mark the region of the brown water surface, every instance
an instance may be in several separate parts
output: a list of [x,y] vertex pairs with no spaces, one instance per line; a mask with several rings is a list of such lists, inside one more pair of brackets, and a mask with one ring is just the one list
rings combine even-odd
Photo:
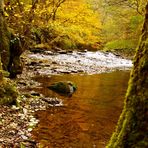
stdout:
[[[36,90],[42,93],[47,97],[57,97],[63,99],[64,105],[63,107],[52,107],[45,111],[38,111],[37,116],[40,121],[37,127],[33,131],[33,136],[39,143],[40,148],[44,147],[49,148],[104,148],[108,141],[114,129],[120,114],[123,107],[123,102],[125,93],[127,88],[127,84],[129,77],[129,72],[117,71],[112,73],[92,75],[63,75],[48,77],[38,77],[37,80],[43,84],[43,88]],[[49,85],[54,82],[61,81],[65,80],[72,81],[77,84],[78,90],[70,97],[60,96],[45,87]]]

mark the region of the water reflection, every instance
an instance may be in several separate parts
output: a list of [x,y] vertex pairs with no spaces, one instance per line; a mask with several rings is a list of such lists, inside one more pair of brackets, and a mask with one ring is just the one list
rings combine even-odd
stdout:
[[[41,77],[36,79],[43,84],[43,89],[38,90],[46,96],[56,96],[64,100],[65,107],[50,108],[46,111],[41,111],[37,112],[37,117],[41,120],[37,128],[33,130],[33,135],[36,140],[40,143],[40,147],[61,148],[103,148],[106,144],[110,137],[114,129],[123,106],[123,101],[126,90],[129,77],[129,72],[118,71],[113,73],[94,75],[70,75],[54,76],[50,78]],[[72,81],[77,84],[78,89],[71,98],[60,96],[51,91],[46,88],[51,83],[65,80],[63,81]]]

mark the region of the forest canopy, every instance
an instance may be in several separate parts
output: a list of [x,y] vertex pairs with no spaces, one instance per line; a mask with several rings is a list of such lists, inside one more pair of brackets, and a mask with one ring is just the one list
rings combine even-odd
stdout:
[[145,5],[147,1],[148,0],[98,0],[88,0],[92,6],[92,8],[100,14],[100,21],[101,19],[103,41],[105,45],[105,50],[109,50],[124,49],[129,51],[132,50],[132,52],[136,48],[140,34],[141,34],[141,30],[143,22],[145,10]]
[[39,44],[39,46],[51,47],[56,46],[65,49],[94,49],[96,50],[101,49],[108,50],[123,50],[132,54],[135,49],[141,32],[142,24],[144,17],[144,7],[146,3],[146,0],[81,0],[27,0],[29,1],[21,0],[5,0],[5,15],[10,28],[16,31],[14,33],[20,33],[30,40],[28,40],[28,44],[32,44],[31,40],[35,41],[33,45]]
[[99,13],[93,11],[90,6],[86,1],[82,0],[52,0],[28,1],[15,0],[11,1],[6,1],[5,6],[7,19],[9,23],[9,27],[13,28],[15,31],[20,33],[28,37],[32,36],[39,43],[47,43],[51,45],[53,44],[67,49],[72,48],[77,48],[82,46],[87,43],[86,47],[87,46],[93,46],[101,40],[99,33],[101,26],[99,15]]

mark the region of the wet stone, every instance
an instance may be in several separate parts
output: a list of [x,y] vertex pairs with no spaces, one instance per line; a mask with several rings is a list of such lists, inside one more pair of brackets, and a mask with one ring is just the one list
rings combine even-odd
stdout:
[[67,54],[67,51],[66,50],[62,50],[57,52],[60,54]]
[[45,54],[48,55],[53,55],[55,54],[51,51],[45,51]]
[[46,102],[51,106],[63,106],[63,103],[61,99],[55,98],[42,98],[42,100]]
[[34,96],[40,96],[40,93],[36,92],[32,91],[34,92],[31,92],[31,95]]

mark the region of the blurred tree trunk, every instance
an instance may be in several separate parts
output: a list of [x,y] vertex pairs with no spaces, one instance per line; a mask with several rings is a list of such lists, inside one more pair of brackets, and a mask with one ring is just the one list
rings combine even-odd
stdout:
[[1,61],[3,64],[3,69],[6,70],[7,70],[7,66],[9,62],[10,52],[9,53],[10,43],[10,32],[8,30],[7,25],[5,21],[4,14],[4,1],[2,0],[0,0],[0,49]]
[[148,146],[148,2],[146,6],[146,11],[144,24],[143,26],[142,35],[136,53],[134,60],[134,66],[132,70],[129,83],[125,101],[125,105],[122,113],[118,122],[118,124],[115,132],[112,136],[107,148],[147,148]]
[[4,1],[0,0],[0,82],[1,82],[3,78],[2,71],[2,66],[1,59],[2,45],[2,38],[1,40],[2,36],[2,31],[1,33],[2,28],[3,16],[3,2]]

